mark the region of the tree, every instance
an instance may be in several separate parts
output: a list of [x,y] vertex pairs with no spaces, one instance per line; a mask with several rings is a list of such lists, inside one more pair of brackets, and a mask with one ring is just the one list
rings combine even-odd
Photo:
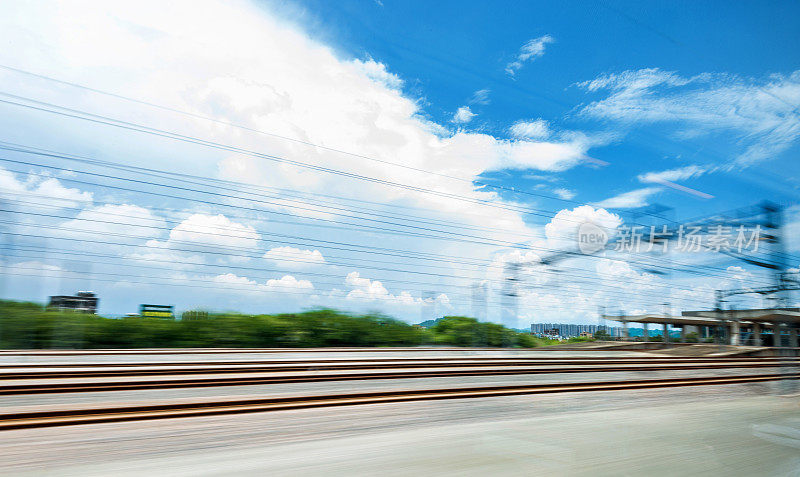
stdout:
[[595,334],[594,332],[594,337],[596,340],[603,341],[609,341],[613,340],[612,336],[606,331],[603,329],[599,329]]

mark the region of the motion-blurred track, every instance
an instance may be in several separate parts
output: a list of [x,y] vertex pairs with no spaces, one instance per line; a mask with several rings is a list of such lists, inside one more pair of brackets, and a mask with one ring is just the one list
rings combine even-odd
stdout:
[[[650,359],[632,358],[611,359],[597,358],[555,359],[529,358],[487,358],[479,359],[450,358],[417,360],[413,359],[388,360],[381,362],[367,362],[363,360],[319,360],[284,362],[208,363],[145,365],[127,365],[122,368],[105,365],[99,367],[79,365],[52,367],[47,364],[18,366],[7,369],[0,368],[0,395],[183,388],[197,387],[233,386],[359,380],[384,380],[478,376],[534,375],[543,374],[628,372],[686,370],[720,370],[750,368],[773,368],[799,364],[797,360],[783,360],[771,358],[654,358]],[[122,380],[109,380],[104,378],[127,378]]]
[[531,394],[645,389],[671,387],[719,385],[750,383],[799,378],[799,373],[785,374],[768,374],[715,377],[657,379],[514,386],[485,386],[481,387],[426,389],[361,393],[292,396],[249,399],[233,399],[166,403],[145,405],[87,408],[67,408],[41,411],[0,414],[0,430],[61,426],[81,424],[144,420],[300,409],[310,408],[433,400],[494,397]]

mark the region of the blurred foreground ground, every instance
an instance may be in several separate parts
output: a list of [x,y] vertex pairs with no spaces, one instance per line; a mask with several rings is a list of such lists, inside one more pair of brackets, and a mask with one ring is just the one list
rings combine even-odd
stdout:
[[[800,399],[792,382],[765,383],[633,391],[593,392],[356,406],[262,413],[8,431],[0,433],[0,475],[177,475],[647,475],[800,475]],[[1,400],[5,408],[66,400],[66,396],[51,395]],[[497,382],[537,382],[563,379],[552,375],[496,377]],[[81,399],[130,400],[136,395],[111,392],[82,395]],[[187,392],[210,393],[206,390],[165,390],[162,399]],[[232,390],[221,388],[212,391],[217,395],[232,395]],[[362,383],[337,383],[354,387]],[[642,379],[644,373],[629,373]],[[411,385],[394,382],[392,386]]]

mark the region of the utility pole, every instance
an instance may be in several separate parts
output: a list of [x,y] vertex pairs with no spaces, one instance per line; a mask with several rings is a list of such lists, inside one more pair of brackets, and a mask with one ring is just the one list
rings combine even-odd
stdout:
[[764,226],[767,232],[765,237],[765,241],[770,244],[769,264],[773,267],[773,278],[776,290],[774,297],[776,308],[783,308],[787,306],[789,301],[787,269],[786,260],[785,249],[783,237],[783,209],[780,205],[766,201],[760,204],[764,218]]
[[503,318],[503,325],[509,328],[516,328],[518,317],[519,279],[519,272],[521,264],[515,261],[505,263],[505,272],[503,288],[502,292],[503,302],[502,310],[504,315]]

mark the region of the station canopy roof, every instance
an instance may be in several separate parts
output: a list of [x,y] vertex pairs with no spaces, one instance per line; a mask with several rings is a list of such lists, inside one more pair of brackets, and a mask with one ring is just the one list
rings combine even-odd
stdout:
[[712,310],[698,311],[685,311],[679,316],[659,314],[624,315],[619,316],[613,315],[604,315],[604,319],[620,322],[626,322],[656,324],[710,326],[718,325],[730,321],[738,321],[745,324],[752,323],[782,323],[800,325],[800,308],[782,308],[778,309],[759,309],[727,310],[720,312]]
[[771,309],[754,309],[732,310],[726,310],[722,312],[712,311],[686,311],[681,314],[685,317],[700,317],[705,318],[722,316],[726,320],[775,323],[800,324],[800,308],[775,308]]
[[721,320],[711,317],[696,317],[678,316],[658,314],[643,314],[641,315],[605,316],[603,317],[612,321],[625,322],[630,322],[654,324],[687,325],[710,326],[721,324]]

